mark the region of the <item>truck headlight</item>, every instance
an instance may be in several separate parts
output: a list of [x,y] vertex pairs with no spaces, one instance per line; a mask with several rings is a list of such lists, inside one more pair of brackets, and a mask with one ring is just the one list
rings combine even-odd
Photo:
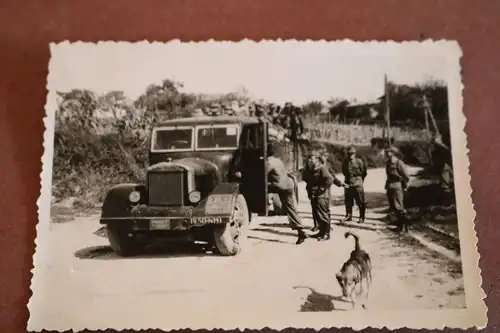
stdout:
[[189,197],[188,197],[190,202],[193,203],[198,203],[201,199],[201,193],[198,191],[191,191],[193,192],[189,193]]
[[135,203],[139,202],[141,196],[139,191],[132,191],[129,195],[129,201],[133,203]]

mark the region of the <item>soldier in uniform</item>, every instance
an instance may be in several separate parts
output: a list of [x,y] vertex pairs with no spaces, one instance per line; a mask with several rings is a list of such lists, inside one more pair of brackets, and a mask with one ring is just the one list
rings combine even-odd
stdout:
[[[314,170],[315,166],[314,164],[312,155],[310,155],[307,160],[302,174],[302,180],[307,184],[312,183],[312,178],[311,180]],[[319,225],[315,215],[313,212],[313,226],[312,231],[314,232],[318,232],[319,230]],[[315,207],[312,200],[311,193],[308,189],[307,191],[308,197],[310,201],[311,207],[311,211],[314,212],[315,208]]]
[[221,105],[218,103],[213,103],[210,107],[210,115],[212,116],[216,116],[220,115],[220,113]]
[[345,195],[346,217],[344,221],[352,221],[352,213],[354,202],[355,202],[359,209],[360,214],[358,223],[363,223],[365,219],[365,215],[366,207],[363,182],[367,175],[367,169],[364,161],[356,155],[356,150],[354,146],[349,146],[347,152],[348,156],[344,160],[342,166],[342,172],[345,178],[345,182],[348,186],[345,190]]
[[404,192],[407,190],[410,178],[406,170],[406,167],[403,161],[396,157],[397,151],[396,147],[391,147],[386,150],[387,163],[386,166],[386,172],[387,178],[385,186],[387,197],[391,211],[396,215],[398,222],[398,231],[407,232],[408,230],[408,222],[404,205]]
[[258,103],[255,103],[255,111],[254,116],[258,117],[260,119],[264,120],[264,116],[265,116],[264,110],[262,105]]
[[[332,166],[332,165],[329,160],[329,155],[327,151],[326,150],[322,152],[320,158],[324,166],[325,165],[326,166],[331,175],[335,178],[335,173],[336,173]],[[331,199],[331,186],[328,190],[328,199],[329,205],[330,207]],[[330,211],[329,212],[329,220],[331,223],[331,218]]]
[[232,105],[228,104],[224,104],[223,106],[224,112],[224,114],[230,116],[234,116],[235,114],[235,112]]
[[319,240],[326,240],[330,239],[330,197],[329,190],[333,183],[334,184],[339,187],[344,186],[342,182],[329,172],[327,166],[322,163],[320,154],[316,153],[313,153],[310,158],[311,168],[310,173],[306,178],[306,189],[311,202],[313,218],[318,223],[319,232],[313,236]]
[[308,236],[304,231],[305,227],[302,222],[296,208],[297,204],[295,198],[293,180],[288,175],[285,165],[282,160],[275,156],[275,150],[273,145],[269,143],[267,151],[268,188],[269,192],[278,194],[283,207],[287,214],[290,226],[292,230],[297,230],[298,234],[297,245],[302,244]]

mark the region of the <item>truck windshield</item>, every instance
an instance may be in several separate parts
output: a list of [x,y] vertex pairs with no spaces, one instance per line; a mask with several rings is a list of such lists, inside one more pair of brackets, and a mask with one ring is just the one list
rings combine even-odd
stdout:
[[197,129],[197,150],[208,150],[231,149],[236,149],[238,146],[239,133],[239,129],[238,125],[227,124],[229,125],[217,125],[199,126]]
[[154,130],[152,138],[152,144],[151,151],[188,151],[193,149],[193,127],[162,127]]

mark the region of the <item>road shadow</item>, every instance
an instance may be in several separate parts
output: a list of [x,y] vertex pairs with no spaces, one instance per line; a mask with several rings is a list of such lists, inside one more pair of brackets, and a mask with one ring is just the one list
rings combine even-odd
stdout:
[[[380,221],[381,222],[385,222],[386,220],[387,219],[383,217],[381,218],[375,217],[371,217],[367,215],[366,219],[365,217],[365,222],[362,224],[369,225],[381,225]],[[334,219],[335,219],[339,221],[339,224],[345,217],[345,215],[332,213],[330,214],[333,220]],[[358,216],[354,214],[353,213],[353,217],[352,222],[348,222],[351,223],[357,223],[357,220]],[[374,223],[369,221],[378,221],[378,223]]]
[[294,286],[293,289],[308,289],[310,293],[307,297],[304,303],[301,305],[300,312],[321,312],[342,311],[346,311],[343,309],[336,309],[334,305],[333,301],[347,302],[338,296],[334,296],[327,294],[318,293],[315,289],[305,286]]
[[153,246],[149,246],[145,248],[136,255],[131,257],[121,257],[115,253],[111,247],[107,245],[101,246],[92,246],[83,248],[75,252],[74,256],[79,259],[110,260],[122,260],[145,259],[145,258],[152,259],[156,258],[160,259],[188,257],[197,257],[218,256],[206,247],[209,247],[204,244],[190,244],[192,243],[185,244],[179,243],[181,244],[169,244]]
[[283,241],[278,239],[272,239],[264,238],[253,236],[248,236],[249,239],[259,240],[261,241],[270,242],[274,243],[287,244],[291,245],[295,243]]
[[367,223],[360,224],[358,223],[353,223],[335,222],[331,222],[330,224],[332,227],[332,225],[354,229],[364,230],[369,231],[376,231],[381,229],[380,225],[379,227],[378,227],[366,225]]
[[272,229],[268,228],[252,228],[251,231],[254,231],[265,232],[273,234],[282,236],[286,236],[297,237],[297,233],[295,232],[285,232]]
[[378,208],[372,209],[372,212],[378,214],[386,214],[390,212],[390,210],[387,204],[385,207]]
[[281,223],[260,223],[259,226],[271,227],[280,228],[290,228],[290,224],[288,223],[285,222]]
[[[382,229],[380,228],[385,228],[385,224],[380,223],[376,223],[370,222],[370,220],[382,222],[386,221],[382,218],[372,218],[370,217],[366,219],[364,223],[357,223],[357,219],[355,217],[352,222],[341,222],[346,216],[339,214],[331,214],[330,224],[333,225],[352,228],[357,229],[372,231],[376,231]],[[304,212],[300,212],[301,217],[312,215],[311,213]]]
[[[367,209],[375,209],[387,206],[388,205],[386,193],[374,192],[365,192],[365,200]],[[345,198],[344,193],[340,195],[332,195],[330,202],[331,206],[341,206],[345,205]]]

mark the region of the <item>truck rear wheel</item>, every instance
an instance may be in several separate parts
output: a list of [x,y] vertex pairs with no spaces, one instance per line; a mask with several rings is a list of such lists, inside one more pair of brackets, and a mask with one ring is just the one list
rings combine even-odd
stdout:
[[107,236],[111,247],[116,254],[123,257],[127,257],[135,255],[138,253],[140,248],[139,243],[135,236],[130,234],[130,231],[127,225],[122,222],[114,223],[107,223]]
[[239,194],[236,199],[232,217],[230,222],[226,224],[214,226],[214,241],[217,252],[224,256],[233,256],[239,254],[241,251],[244,243],[248,236],[247,234],[249,222],[249,216],[247,203],[243,195]]

